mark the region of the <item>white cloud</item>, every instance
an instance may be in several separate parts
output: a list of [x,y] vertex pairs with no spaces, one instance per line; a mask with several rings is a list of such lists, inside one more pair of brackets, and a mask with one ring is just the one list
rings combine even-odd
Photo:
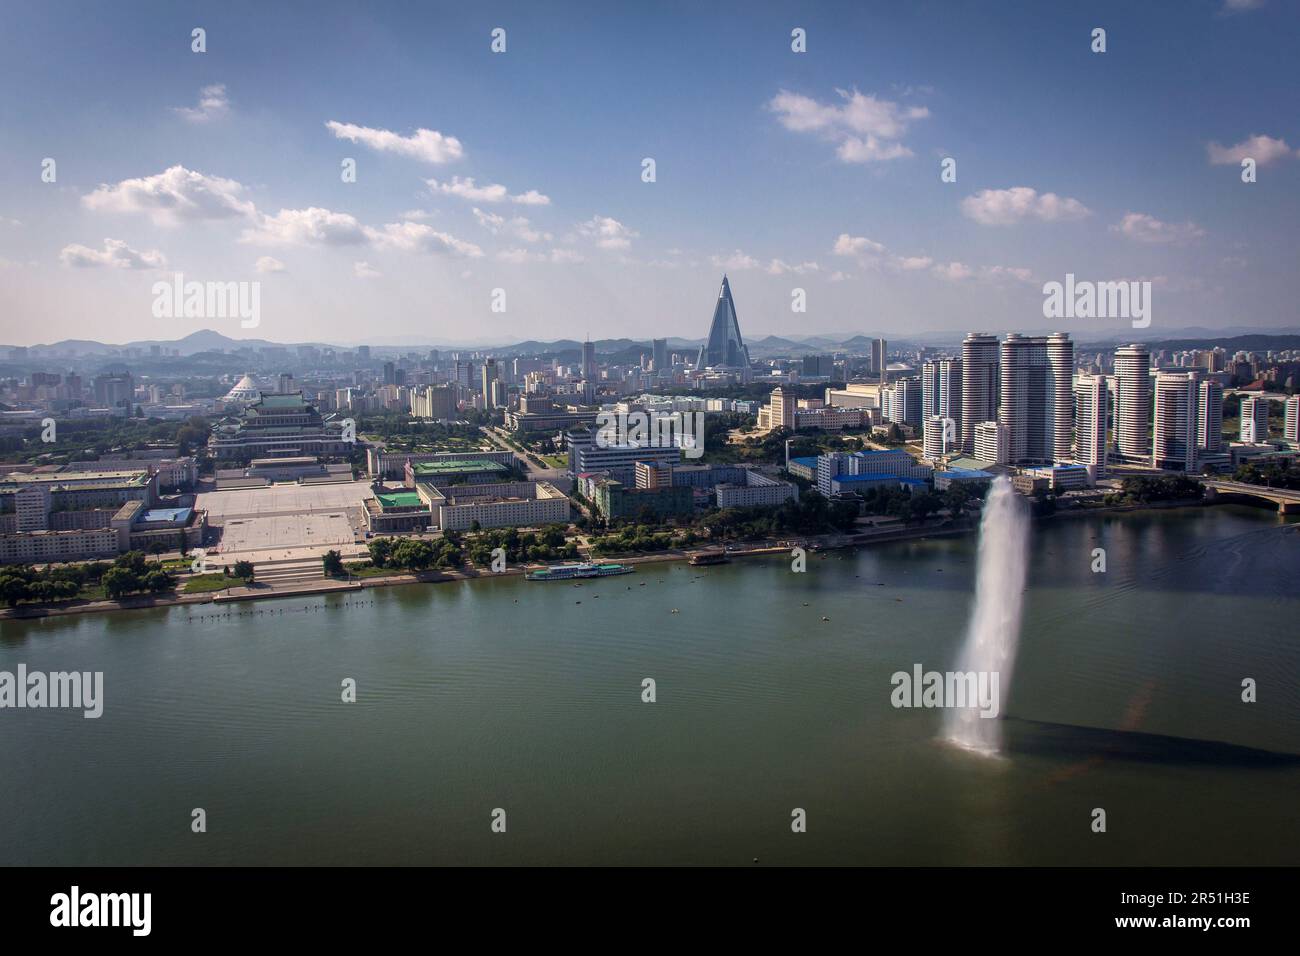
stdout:
[[969,266],[959,262],[950,262],[945,264],[939,264],[932,267],[931,272],[936,276],[947,281],[959,281],[970,278],[975,274]]
[[527,205],[549,205],[550,198],[533,189],[521,195],[510,195],[507,187],[501,184],[493,184],[477,185],[474,178],[454,176],[450,181],[439,182],[435,179],[427,179],[426,183],[432,192],[452,196],[473,202],[496,203],[508,200],[513,203]]
[[371,266],[368,262],[362,261],[358,261],[353,264],[354,277],[361,279],[368,279],[381,278],[383,274]]
[[836,89],[843,102],[824,104],[806,96],[782,90],[767,104],[768,109],[776,113],[781,124],[791,131],[815,133],[837,144],[836,155],[845,163],[864,163],[911,157],[912,151],[900,142],[911,122],[929,117],[926,107],[909,107],[854,90]]
[[114,185],[102,184],[93,192],[81,198],[83,205],[92,211],[118,213],[141,213],[149,215],[157,225],[173,226],[186,222],[235,218],[252,218],[256,213],[254,203],[241,197],[245,187],[233,180],[211,176],[176,165],[156,175],[124,180]]
[[440,182],[434,178],[425,181],[432,191],[471,201],[492,203],[504,201],[508,196],[508,188],[500,184],[477,185],[472,177],[464,177],[454,176],[450,182]]
[[1290,156],[1292,152],[1285,140],[1272,138],[1266,135],[1256,134],[1231,147],[1223,147],[1217,141],[1207,144],[1208,161],[1213,165],[1239,165],[1243,159],[1253,158],[1258,166],[1266,166],[1279,159]]
[[855,237],[843,232],[837,239],[832,249],[833,255],[848,257],[857,257],[869,255],[878,255],[884,253],[885,249],[884,245],[864,237]]
[[480,225],[494,234],[498,233],[504,226],[506,221],[504,217],[498,214],[484,211],[474,207],[471,211]]
[[1077,199],[1061,197],[1053,193],[1039,194],[1035,189],[1028,187],[1015,187],[1007,189],[997,190],[987,189],[966,198],[962,201],[962,211],[969,218],[984,225],[1008,225],[1030,219],[1048,222],[1078,220],[1090,215],[1090,211]]
[[1265,0],[1224,0],[1224,4],[1221,12],[1226,14],[1244,12],[1262,7]]
[[1019,267],[994,266],[983,269],[983,277],[995,281],[1004,279],[1031,284],[1035,282],[1031,270]]
[[758,269],[761,265],[757,259],[736,249],[730,255],[722,256],[715,255],[711,257],[711,263],[715,269],[722,269],[728,272],[734,272]]
[[198,102],[195,107],[177,107],[172,110],[189,122],[202,123],[226,116],[230,110],[225,84],[213,84],[200,88]]
[[366,233],[376,246],[414,253],[422,253],[464,258],[478,258],[484,256],[480,246],[457,238],[447,233],[437,231],[425,224],[412,222],[388,223],[380,230],[366,228]]
[[535,251],[519,247],[513,247],[498,252],[496,258],[502,261],[514,264],[533,263],[572,264],[580,263],[586,261],[582,255],[571,250],[563,249],[553,249],[549,252]]
[[387,152],[433,164],[441,164],[460,159],[463,155],[462,145],[458,139],[432,130],[421,128],[408,137],[388,130],[360,126],[331,120],[324,125],[338,138],[361,144],[379,152]]
[[106,238],[102,250],[97,250],[78,244],[70,244],[61,249],[60,258],[64,265],[76,267],[105,267],[134,270],[145,269],[162,269],[166,267],[165,255],[156,250],[142,252],[128,246],[125,241]]
[[264,256],[257,259],[255,266],[255,270],[260,273],[276,273],[286,271],[286,267],[283,262],[273,257],[268,256]]
[[602,216],[595,216],[588,221],[578,224],[577,228],[580,235],[595,239],[597,246],[607,249],[625,249],[629,247],[632,239],[639,237],[639,233],[631,229],[612,217]]
[[1132,212],[1128,212],[1119,223],[1111,226],[1111,231],[1117,232],[1135,241],[1151,244],[1174,244],[1187,242],[1205,236],[1205,231],[1193,222],[1167,223],[1147,214]]
[[913,154],[911,150],[897,142],[884,142],[869,136],[865,140],[855,137],[846,138],[837,148],[836,154],[845,163],[863,163],[909,157]]
[[897,268],[903,271],[916,271],[923,270],[929,267],[933,264],[933,260],[927,256],[904,257],[896,256],[891,261]]
[[534,229],[530,221],[524,217],[515,217],[508,220],[503,216],[474,207],[472,211],[478,223],[494,235],[503,234],[517,238],[524,242],[533,243],[552,240],[551,234]]
[[835,282],[841,282],[849,280],[852,277],[848,274],[841,271],[834,271],[830,277],[830,281]]
[[318,207],[311,207],[304,209],[282,209],[274,216],[262,216],[256,228],[246,230],[241,237],[241,242],[265,245],[316,245],[337,246],[365,244],[370,238],[366,229],[353,216]]
[[535,261],[545,261],[546,257],[543,253],[535,253],[529,250],[522,248],[511,248],[497,252],[497,258],[502,261],[515,264],[520,264]]
[[550,197],[540,193],[536,190],[529,190],[522,194],[512,195],[510,198],[513,203],[525,205],[532,205],[545,206],[551,203]]
[[773,258],[766,267],[766,272],[771,275],[780,275],[791,273],[802,275],[821,271],[819,264],[811,261],[797,264],[789,264],[779,259]]
[[420,209],[410,209],[404,211],[399,214],[399,218],[405,220],[423,220],[432,218],[432,214],[428,211]]

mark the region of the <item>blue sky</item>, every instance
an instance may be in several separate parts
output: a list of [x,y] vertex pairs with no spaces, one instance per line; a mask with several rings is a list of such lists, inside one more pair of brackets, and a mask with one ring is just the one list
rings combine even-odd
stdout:
[[[962,3],[946,2],[822,4],[184,4],[7,4],[0,46],[0,341],[20,345],[66,338],[174,338],[200,327],[276,340],[502,342],[532,337],[704,335],[721,272],[729,272],[745,335],[1044,328],[1042,283],[1065,278],[1153,281],[1153,327],[1296,327],[1295,263],[1300,215],[1300,73],[1294,65],[1300,6],[1281,0],[1183,0],[1166,3]],[[242,331],[236,319],[154,319],[151,284],[179,271],[189,280],[261,282],[261,327]],[[1071,320],[1067,331],[1114,331],[1115,322]],[[1239,156],[1258,159],[1258,182],[1241,183]],[[940,182],[942,158],[957,159],[957,182]],[[192,27],[207,30],[207,53],[191,52]],[[807,53],[790,51],[792,28],[807,30]],[[1090,52],[1092,28],[1106,28],[1106,53]],[[506,29],[506,53],[490,52],[492,28]],[[341,182],[340,161],[357,160],[357,182]],[[57,160],[57,182],[40,181],[43,158]],[[807,313],[790,311],[792,289],[806,290]],[[655,158],[656,182],[641,182],[642,158]],[[506,290],[506,312],[491,311],[493,289]]]

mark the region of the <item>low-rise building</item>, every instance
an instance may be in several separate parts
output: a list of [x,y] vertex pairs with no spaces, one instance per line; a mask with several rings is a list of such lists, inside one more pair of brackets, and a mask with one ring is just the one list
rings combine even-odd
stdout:
[[945,491],[954,485],[986,486],[992,482],[994,475],[986,471],[977,469],[949,468],[949,469],[935,473],[934,484],[936,491]]
[[509,476],[510,468],[498,461],[480,458],[453,458],[418,463],[408,462],[404,467],[404,485],[409,489],[415,489],[418,484],[429,484],[441,488],[464,484],[497,484]]
[[430,499],[417,491],[407,490],[396,491],[376,490],[374,496],[364,500],[365,516],[368,530],[374,534],[385,534],[424,531],[438,523],[438,518],[431,506]]
[[694,511],[694,494],[691,486],[673,485],[652,489],[639,489],[625,485],[616,479],[610,478],[596,482],[593,502],[599,514],[608,520],[637,519],[647,511],[657,520],[673,517],[689,517]]
[[1029,474],[1044,479],[1048,482],[1048,488],[1054,492],[1085,489],[1093,485],[1094,481],[1087,467],[1081,464],[1070,463],[1028,469]]
[[787,501],[798,501],[798,489],[792,483],[773,478],[763,474],[755,469],[743,469],[744,478],[742,482],[726,482],[717,484],[714,489],[718,508],[765,507],[776,507]]
[[420,495],[427,497],[432,508],[436,507],[439,517],[438,526],[444,530],[468,530],[476,523],[483,528],[531,526],[550,524],[567,524],[570,517],[570,499],[548,482],[521,481],[490,484],[459,485],[444,491],[430,484],[420,484]]
[[515,463],[515,454],[507,450],[452,452],[413,452],[387,451],[380,447],[370,446],[367,450],[367,467],[370,477],[378,479],[403,479],[406,463],[421,464],[455,461],[494,461],[508,467]]

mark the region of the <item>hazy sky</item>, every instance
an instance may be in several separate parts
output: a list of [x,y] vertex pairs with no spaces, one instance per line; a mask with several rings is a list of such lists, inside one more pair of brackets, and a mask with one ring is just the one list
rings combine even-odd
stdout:
[[[744,335],[1061,327],[1084,333],[1126,323],[1043,320],[1043,283],[1069,274],[1098,281],[1145,278],[1154,282],[1153,327],[1296,327],[1296,260],[1300,213],[1300,74],[1295,61],[1300,5],[1284,0],[1179,0],[1165,3],[928,2],[841,4],[594,3],[4,4],[0,47],[0,343],[175,338],[201,327],[268,340],[504,342],[523,338],[704,336],[722,271],[729,273]],[[236,319],[155,319],[151,285],[179,271],[189,280],[261,282],[261,326],[245,331]],[[1257,159],[1258,182],[1241,183],[1240,157]],[[957,159],[957,182],[940,181],[942,158]],[[191,52],[192,28],[205,28],[207,53]],[[793,28],[807,30],[807,53],[791,52]],[[1107,29],[1105,54],[1091,52],[1093,27]],[[807,313],[791,312],[792,289],[806,290]],[[506,29],[506,52],[491,52],[493,28]],[[44,158],[56,160],[57,181],[41,182]],[[356,182],[342,182],[341,162],[356,160]],[[642,182],[643,158],[654,158],[656,182]],[[505,312],[492,312],[493,289],[505,289]]]

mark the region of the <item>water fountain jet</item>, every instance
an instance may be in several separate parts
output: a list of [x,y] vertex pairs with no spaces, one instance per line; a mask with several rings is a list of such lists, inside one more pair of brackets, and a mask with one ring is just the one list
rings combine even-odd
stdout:
[[[974,605],[956,669],[960,672],[997,673],[1003,698],[1010,689],[1019,639],[1028,557],[1028,520],[1026,508],[1005,476],[995,477],[985,501],[980,529]],[[944,739],[966,749],[985,754],[996,754],[1002,746],[1001,724],[996,718],[982,717],[979,706],[949,708],[945,716]],[[1005,700],[999,701],[998,713],[1003,712]]]

